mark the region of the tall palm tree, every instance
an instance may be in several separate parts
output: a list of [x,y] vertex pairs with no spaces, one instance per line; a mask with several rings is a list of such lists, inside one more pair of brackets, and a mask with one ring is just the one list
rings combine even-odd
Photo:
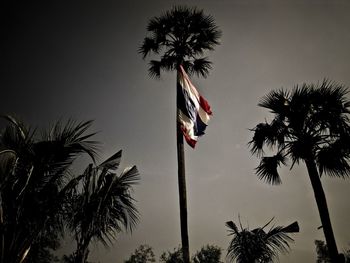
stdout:
[[67,196],[78,179],[69,173],[69,169],[74,160],[83,153],[88,153],[93,159],[96,154],[96,142],[88,140],[93,134],[86,133],[92,122],[75,123],[71,121],[64,125],[58,121],[49,132],[43,133],[43,137],[37,137],[35,131],[27,127],[21,122],[10,116],[4,116],[10,123],[1,133],[0,140],[0,263],[19,263],[24,261],[29,253],[32,246],[45,231],[61,231],[63,227],[61,216]]
[[119,166],[121,158],[121,151],[120,151],[99,165],[94,167],[92,163],[87,167],[83,175],[83,185],[78,185],[70,198],[71,200],[69,211],[67,215],[70,229],[74,232],[77,248],[74,257],[75,263],[83,263],[87,262],[89,251],[89,244],[94,239],[101,242],[106,246],[124,229],[132,231],[138,220],[138,213],[134,205],[134,200],[131,194],[132,187],[139,179],[137,170],[135,166],[125,169],[119,177],[115,172]]
[[[258,124],[253,130],[254,136],[250,143],[252,153],[262,158],[256,172],[259,178],[271,184],[280,184],[281,180],[277,168],[281,165],[285,165],[288,158],[292,161],[291,167],[300,162],[305,163],[314,193],[324,233],[332,262],[339,262],[338,252],[329,215],[325,194],[320,179],[321,175],[325,174],[330,176],[345,178],[350,174],[350,167],[348,163],[350,155],[350,133],[349,110],[350,102],[346,97],[347,89],[336,83],[325,80],[321,83],[316,85],[312,84],[304,84],[296,87],[290,92],[283,90],[272,91],[260,101],[259,106],[269,109],[274,116],[271,121]],[[276,150],[276,154],[272,156],[266,156],[264,151],[265,145],[271,150]]]
[[[198,10],[194,8],[181,7],[174,7],[174,8],[158,17],[151,18],[147,27],[149,34],[144,40],[139,50],[144,59],[151,54],[160,56],[159,60],[151,60],[149,64],[149,75],[152,77],[160,77],[161,71],[177,71],[177,82],[178,84],[180,64],[182,65],[185,71],[191,74],[195,73],[199,76],[206,77],[211,69],[211,63],[207,58],[203,56],[206,51],[213,50],[214,46],[218,44],[221,32],[215,24],[212,16],[204,14],[202,10]],[[185,170],[184,149],[182,132],[178,117],[178,109],[176,122],[177,132],[177,142],[178,176],[179,191],[181,234],[183,255],[185,263],[190,263],[189,250],[187,218],[187,206],[186,193]],[[177,86],[177,92],[179,92],[179,86]]]
[[227,257],[232,263],[235,259],[237,263],[266,263],[273,262],[274,259],[278,259],[278,254],[288,252],[289,246],[288,242],[294,241],[289,235],[291,233],[299,232],[299,227],[297,221],[285,227],[278,226],[272,227],[267,231],[263,230],[272,222],[273,218],[269,222],[262,227],[251,230],[247,228],[243,228],[240,221],[240,231],[233,221],[226,222],[226,225],[229,229],[230,235],[234,235],[228,247]]

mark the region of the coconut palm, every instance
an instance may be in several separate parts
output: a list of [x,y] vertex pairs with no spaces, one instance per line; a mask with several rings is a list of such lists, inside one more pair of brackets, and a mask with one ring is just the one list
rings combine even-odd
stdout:
[[267,231],[263,230],[272,222],[272,218],[269,222],[262,227],[251,230],[247,228],[243,228],[240,221],[240,231],[233,221],[226,222],[226,226],[230,229],[228,230],[233,237],[229,245],[227,255],[228,260],[232,262],[236,260],[237,263],[266,263],[273,262],[274,259],[278,259],[278,254],[288,252],[289,248],[288,242],[294,241],[289,235],[291,233],[299,232],[299,227],[297,221],[285,227],[277,226],[272,227]]
[[10,116],[5,116],[9,123],[2,132],[0,138],[0,263],[15,263],[24,262],[32,246],[39,242],[40,235],[47,231],[61,231],[63,228],[61,216],[68,193],[72,190],[77,179],[69,173],[69,169],[74,160],[83,153],[88,153],[93,159],[96,154],[96,142],[88,140],[93,134],[86,133],[92,122],[75,123],[70,121],[64,125],[60,122],[53,125],[49,132],[44,132],[42,137],[37,137],[35,131],[27,127],[21,122]]
[[[160,77],[162,71],[178,71],[181,65],[188,74],[196,74],[200,76],[206,77],[211,69],[211,63],[204,55],[205,51],[212,50],[218,43],[221,33],[215,24],[212,16],[204,14],[202,10],[198,10],[194,8],[180,7],[175,7],[160,16],[150,19],[147,28],[149,35],[144,40],[139,50],[144,59],[149,55],[159,56],[159,60],[151,60],[149,64],[149,75],[152,77]],[[189,263],[189,249],[187,225],[187,214],[185,172],[183,137],[181,127],[177,118],[177,141],[178,163],[178,171],[180,210],[181,231],[183,255],[185,263]]]
[[[280,184],[281,180],[277,168],[281,165],[286,165],[288,157],[292,160],[291,168],[300,162],[305,163],[314,193],[324,233],[332,262],[338,262],[338,252],[332,228],[325,195],[320,178],[324,174],[329,176],[345,178],[349,175],[350,169],[348,162],[350,155],[350,133],[349,110],[350,102],[346,97],[347,89],[336,83],[325,80],[319,84],[304,84],[296,87],[290,92],[283,90],[272,91],[260,101],[259,106],[269,109],[273,115],[273,119],[269,122],[260,123],[253,129],[254,135],[250,143],[252,153],[262,158],[256,172],[258,177],[270,184]],[[266,146],[271,151],[276,149],[275,156],[266,156],[264,150]]]
[[137,170],[135,166],[126,169],[118,176],[115,172],[119,166],[121,158],[121,151],[120,151],[99,165],[94,167],[92,163],[87,167],[83,175],[83,182],[82,186],[78,185],[70,198],[71,202],[68,214],[69,228],[74,232],[77,248],[74,257],[75,263],[83,263],[87,262],[89,251],[89,245],[92,240],[101,241],[106,247],[112,242],[123,229],[132,231],[138,220],[138,213],[134,205],[134,200],[131,194],[132,187],[139,179]]

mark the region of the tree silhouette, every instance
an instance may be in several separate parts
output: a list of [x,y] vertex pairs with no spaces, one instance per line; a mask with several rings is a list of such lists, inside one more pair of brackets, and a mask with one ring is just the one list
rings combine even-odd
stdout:
[[163,263],[182,263],[184,262],[183,255],[183,251],[180,246],[179,248],[175,248],[171,253],[170,251],[164,252],[161,254],[160,259],[159,261]]
[[44,229],[38,237],[31,247],[30,252],[26,258],[24,263],[52,263],[59,262],[59,258],[54,254],[54,251],[60,248],[61,233],[54,229]]
[[[203,56],[206,51],[213,50],[214,46],[218,44],[221,33],[215,24],[212,16],[204,14],[202,10],[198,10],[195,8],[190,8],[179,6],[167,11],[159,17],[155,17],[150,20],[147,27],[149,34],[144,40],[139,50],[144,59],[149,55],[158,55],[161,57],[157,60],[151,60],[149,64],[149,75],[152,77],[160,77],[162,71],[179,71],[180,65],[190,74],[195,73],[200,76],[206,77],[211,67],[211,63],[207,58]],[[179,194],[180,208],[181,233],[184,263],[189,263],[189,248],[187,224],[187,205],[186,194],[185,171],[184,153],[183,136],[177,113],[177,142]],[[177,79],[180,76],[178,72]]]
[[[328,263],[332,262],[329,256],[329,252],[327,246],[324,241],[320,240],[315,240],[315,242],[317,257],[316,263]],[[346,250],[348,251],[344,251],[344,254],[342,253],[339,254],[340,262],[349,263],[350,263],[350,250]]]
[[67,218],[71,230],[74,234],[77,245],[76,251],[74,255],[75,263],[86,263],[89,252],[89,244],[94,239],[107,246],[112,242],[123,229],[132,231],[138,220],[138,213],[134,205],[134,200],[131,194],[132,186],[137,183],[139,178],[136,166],[126,168],[119,176],[115,173],[119,166],[122,152],[120,151],[96,167],[90,164],[86,169],[83,175],[82,186],[78,185],[70,198],[70,206]]
[[[350,102],[346,97],[347,91],[343,86],[336,83],[325,80],[320,84],[303,84],[301,87],[297,86],[290,92],[284,90],[272,91],[260,101],[259,106],[269,109],[274,117],[271,122],[260,123],[253,129],[254,135],[250,144],[252,153],[262,158],[256,172],[259,178],[271,184],[280,184],[281,180],[277,168],[281,165],[286,165],[287,158],[291,159],[292,163],[291,167],[300,162],[305,162],[314,193],[326,240],[332,262],[339,262],[338,253],[329,214],[325,194],[319,177],[324,174],[334,177],[346,178],[349,174],[350,168],[348,162],[350,155],[350,141],[349,110]],[[276,154],[272,156],[266,156],[264,150],[265,146],[271,150],[276,149]]]
[[327,246],[324,241],[319,240],[315,240],[315,244],[316,248],[317,258],[316,263],[330,263],[331,261],[329,257],[329,254]]
[[251,230],[247,228],[243,228],[240,221],[240,231],[233,221],[226,222],[226,225],[229,229],[230,233],[233,237],[228,247],[227,258],[231,261],[236,260],[237,263],[266,263],[273,262],[274,259],[278,259],[278,254],[288,252],[289,246],[288,242],[294,241],[289,235],[291,233],[299,232],[299,227],[297,221],[285,227],[278,226],[276,227],[272,227],[267,231],[263,230],[272,222],[272,218],[269,222],[262,227]]
[[218,247],[213,245],[207,245],[205,246],[204,246],[198,251],[196,253],[193,257],[192,262],[195,263],[224,263],[220,261],[221,255],[221,248]]
[[124,263],[141,263],[156,262],[154,253],[152,247],[149,246],[145,244],[146,245],[140,245],[130,257],[129,259],[124,261]]
[[42,137],[37,138],[35,131],[31,129],[11,116],[4,116],[10,122],[2,132],[0,138],[0,263],[19,263],[24,261],[36,244],[40,243],[40,236],[47,231],[63,231],[62,216],[67,197],[73,188],[76,178],[68,172],[75,159],[83,153],[88,153],[93,159],[96,154],[96,142],[88,141],[93,133],[86,133],[92,122],[83,122],[77,123],[70,121],[64,125],[60,122],[55,123],[49,131],[43,133]]

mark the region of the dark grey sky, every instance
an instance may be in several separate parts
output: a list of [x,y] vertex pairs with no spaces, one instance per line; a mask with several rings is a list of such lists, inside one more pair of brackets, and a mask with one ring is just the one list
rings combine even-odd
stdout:
[[[136,164],[141,172],[142,182],[134,189],[142,220],[132,235],[121,235],[115,246],[108,250],[101,247],[92,247],[91,260],[107,263],[121,263],[139,244],[146,243],[153,246],[158,256],[162,251],[176,247],[180,243],[178,206],[175,128],[175,74],[166,73],[160,81],[148,78],[146,63],[136,51],[145,36],[147,20],[170,8],[175,4],[185,4],[197,7],[212,15],[223,32],[221,43],[214,52],[208,54],[214,63],[213,70],[207,79],[193,79],[194,83],[212,106],[214,115],[205,135],[198,143],[196,150],[186,149],[190,244],[193,252],[206,244],[217,244],[225,250],[230,239],[224,225],[225,221],[235,219],[240,214],[244,225],[260,226],[275,215],[277,224],[286,225],[297,219],[302,231],[296,235],[291,254],[281,257],[281,262],[314,262],[314,240],[323,238],[322,231],[316,228],[321,224],[304,166],[281,170],[283,182],[282,186],[270,186],[258,180],[254,174],[258,160],[250,155],[246,145],[252,135],[248,130],[269,116],[265,110],[256,106],[260,98],[272,89],[290,89],[296,84],[321,81],[325,77],[350,86],[350,1],[312,1],[290,0],[274,1],[254,0],[183,1],[51,1],[20,4],[13,1],[0,11],[4,21],[1,25],[1,40],[0,112],[14,114],[35,126],[42,126],[60,118],[71,118],[79,120],[95,119],[94,129],[101,131],[96,138],[104,142],[102,158],[107,157],[120,149],[124,150],[123,166]],[[336,238],[340,250],[350,246],[349,180],[323,178]]]

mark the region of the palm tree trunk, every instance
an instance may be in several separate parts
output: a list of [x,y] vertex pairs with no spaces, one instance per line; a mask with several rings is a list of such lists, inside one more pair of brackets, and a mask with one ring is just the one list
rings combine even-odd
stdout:
[[330,219],[326,198],[321,182],[315,163],[313,159],[308,159],[310,160],[305,160],[309,176],[311,182],[315,197],[322,225],[323,230],[325,237],[328,249],[331,262],[336,263],[340,262],[340,260],[334,235]]
[[[178,107],[176,111],[177,117],[176,115],[177,138],[177,149],[178,171],[178,181],[179,193],[180,215],[181,239],[182,243],[182,247],[183,259],[184,263],[190,263],[189,256],[189,242],[188,233],[187,210],[187,201],[186,190],[185,167],[184,146],[183,133],[182,135],[181,125],[179,121],[179,116],[178,111],[179,111]],[[178,93],[180,92],[179,81],[179,73],[177,73],[177,101],[179,97]]]

